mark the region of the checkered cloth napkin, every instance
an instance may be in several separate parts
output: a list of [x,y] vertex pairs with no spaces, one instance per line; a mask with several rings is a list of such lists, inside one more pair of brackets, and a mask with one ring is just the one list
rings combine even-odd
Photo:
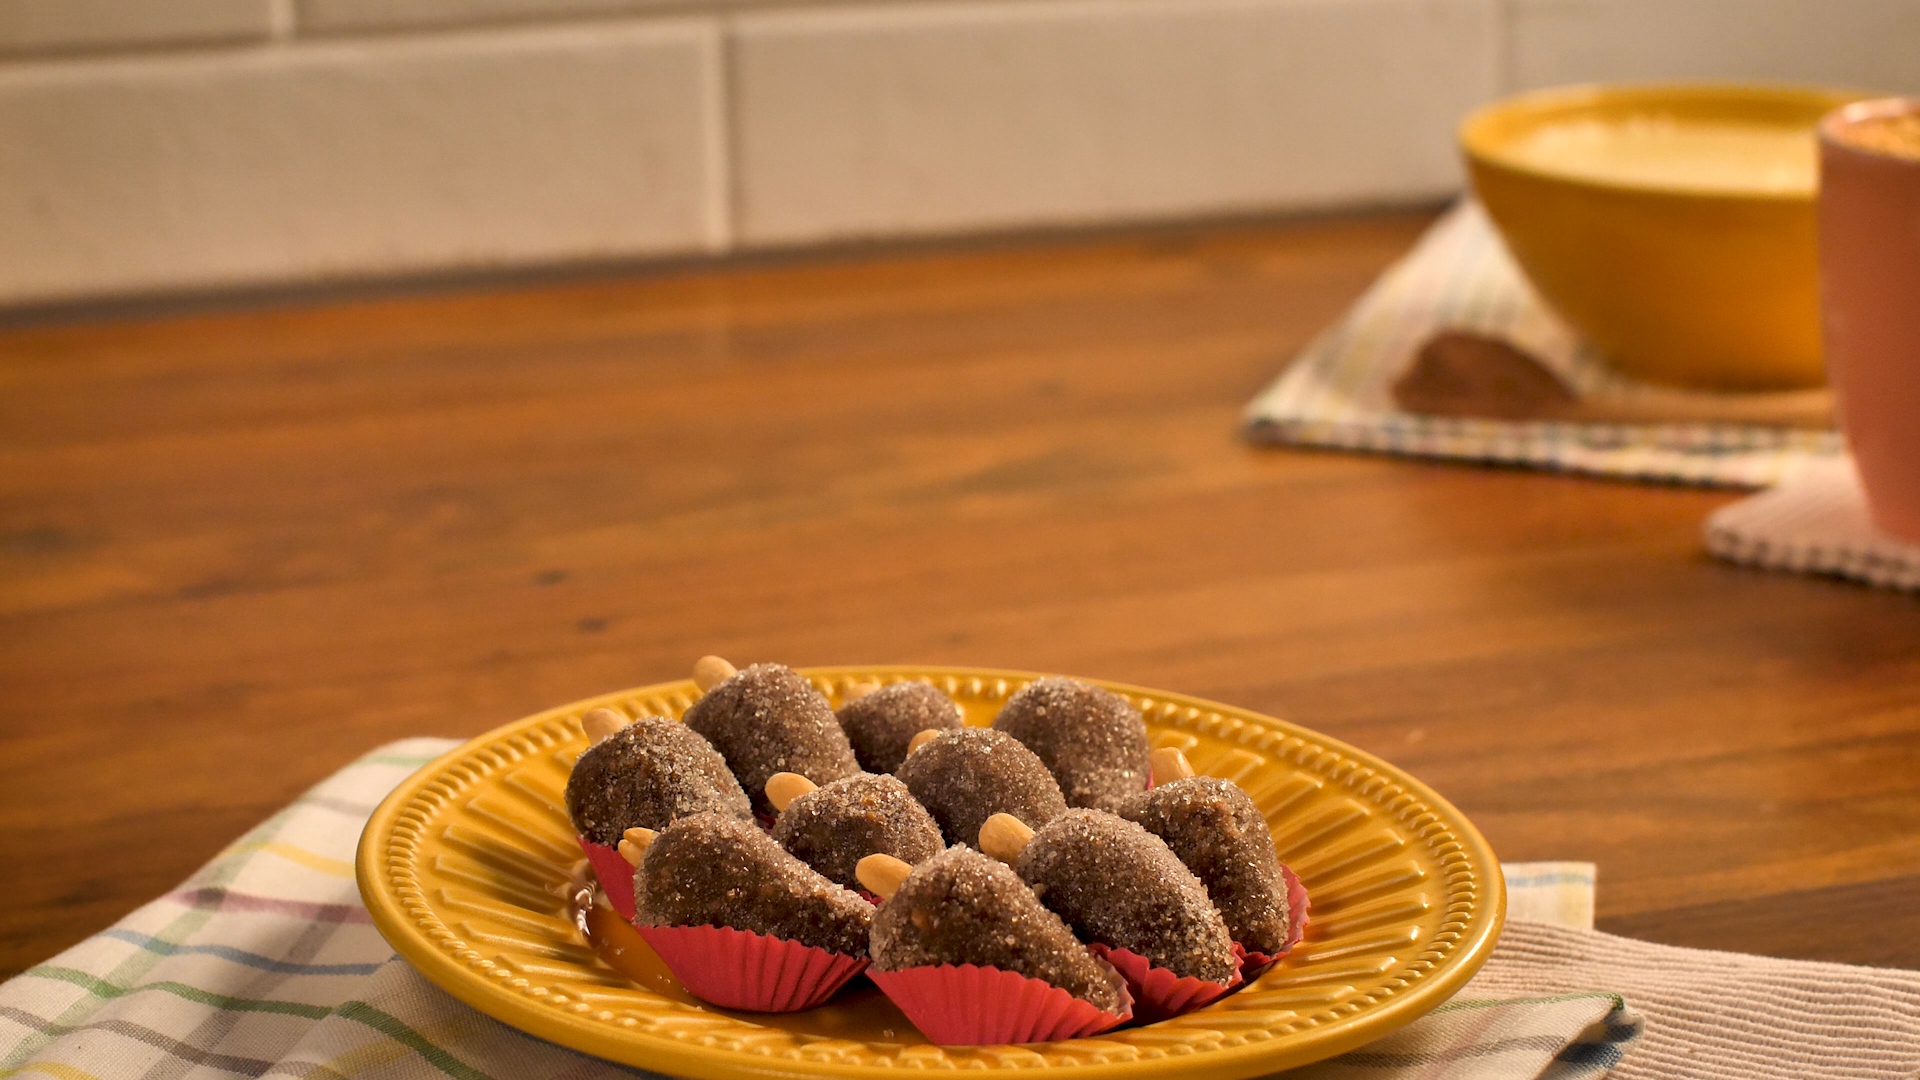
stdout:
[[[0,1077],[37,1075],[62,1080],[174,1080],[190,1076],[490,1080],[592,1080],[653,1075],[591,1058],[521,1034],[446,996],[396,956],[373,928],[356,892],[350,864],[359,832],[378,800],[411,772],[456,744],[417,738],[382,748],[335,775],[244,837],[180,887],[108,929],[0,986]],[[1321,1080],[1410,1080],[1414,1078],[1731,1078],[1912,1077],[1920,1067],[1920,973],[1781,961],[1640,944],[1590,931],[1593,868],[1585,863],[1508,866],[1513,919],[1488,966],[1457,996],[1425,1018],[1372,1045],[1290,1075]]]
[[1255,441],[1521,465],[1634,479],[1752,487],[1767,486],[1806,459],[1832,456],[1841,450],[1836,433],[1726,423],[1632,424],[1504,421],[1420,416],[1397,409],[1389,390],[1423,343],[1439,329],[1463,330],[1503,339],[1536,356],[1578,394],[1642,395],[1654,392],[1613,372],[1542,304],[1520,273],[1479,205],[1466,200],[1436,223],[1410,254],[1388,270],[1338,323],[1312,342],[1245,411],[1245,433]]
[[1920,547],[1885,534],[1870,521],[1863,491],[1849,456],[1808,461],[1788,474],[1777,486],[1714,512],[1706,526],[1707,549],[1723,559],[1758,567],[1846,577],[1881,587],[1920,592]]

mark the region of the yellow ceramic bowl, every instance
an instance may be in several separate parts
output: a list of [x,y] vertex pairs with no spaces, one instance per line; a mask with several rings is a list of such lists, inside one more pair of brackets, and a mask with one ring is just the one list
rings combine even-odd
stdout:
[[[615,1061],[687,1077],[890,1077],[906,1069],[1042,1070],[1077,1080],[1251,1077],[1315,1061],[1380,1037],[1442,1003],[1472,976],[1492,950],[1504,913],[1504,883],[1491,850],[1460,813],[1424,785],[1370,755],[1284,721],[1180,695],[1105,682],[1142,709],[1155,745],[1181,747],[1200,772],[1235,779],[1271,822],[1277,849],[1311,890],[1311,915],[1305,939],[1285,960],[1243,991],[1177,1019],[1083,1039],[1023,1046],[931,1046],[867,980],[860,979],[820,1008],[774,1016],[717,1010],[688,995],[634,930],[602,906],[580,904],[586,869],[561,802],[571,763],[586,744],[579,717],[588,708],[607,705],[633,715],[679,716],[697,694],[686,681],[615,693],[549,710],[481,736],[429,765],[396,789],[372,815],[357,852],[358,883],[374,922],[399,954],[455,997],[532,1035]],[[928,680],[955,697],[972,725],[988,724],[1006,698],[1036,676],[981,668],[840,668],[804,671],[835,703],[858,681]]]
[[1832,108],[1866,95],[1837,90],[1745,85],[1576,86],[1521,95],[1479,109],[1464,121],[1458,133],[1476,191],[1515,258],[1544,299],[1593,342],[1617,369],[1637,379],[1723,391],[1815,387],[1825,381],[1820,352],[1815,256],[1816,121]]

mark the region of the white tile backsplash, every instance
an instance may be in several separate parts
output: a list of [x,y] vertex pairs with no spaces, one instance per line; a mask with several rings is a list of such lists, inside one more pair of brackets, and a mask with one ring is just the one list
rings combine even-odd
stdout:
[[1764,80],[1818,83],[1920,95],[1920,0],[1511,0],[1513,88],[1528,89],[1568,83],[1617,80]]
[[1130,221],[1427,199],[1459,188],[1452,129],[1464,111],[1499,93],[1578,80],[1763,79],[1833,83],[1920,93],[1920,0],[0,0],[0,304],[150,291],[799,244],[848,238],[927,236],[1030,226]]
[[1459,184],[1450,131],[1460,113],[1493,95],[1497,24],[1492,0],[1031,0],[1025,3],[936,4],[754,14],[737,18],[733,53],[737,233],[745,243],[782,244],[854,236],[892,236],[1061,222],[1119,220],[1436,196]]
[[218,43],[265,39],[271,34],[273,0],[0,0],[0,53],[59,53],[68,51]]
[[627,15],[713,5],[716,0],[296,0],[297,25],[302,32],[333,34],[357,31],[463,27],[508,22],[552,21]]
[[0,298],[16,301],[387,273],[714,250],[725,243],[721,179],[715,176],[719,31],[713,23],[680,20],[622,26],[255,51],[211,57],[30,65],[0,71]]

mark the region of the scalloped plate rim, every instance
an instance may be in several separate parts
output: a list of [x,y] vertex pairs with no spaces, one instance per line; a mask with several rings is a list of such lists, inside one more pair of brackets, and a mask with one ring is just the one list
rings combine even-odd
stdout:
[[[420,768],[388,793],[370,817],[355,852],[356,883],[375,926],[396,952],[439,988],[477,1010],[520,1031],[576,1051],[634,1067],[705,1080],[747,1075],[792,1080],[819,1077],[873,1078],[896,1075],[909,1065],[872,1065],[801,1059],[772,1059],[765,1055],[694,1045],[678,1039],[619,1028],[555,1008],[482,976],[427,938],[406,913],[383,870],[386,842],[405,808],[428,786],[464,757],[554,719],[639,696],[695,693],[691,679],[678,679],[607,692],[546,709],[476,735]],[[1505,882],[1490,846],[1467,817],[1425,783],[1371,753],[1284,719],[1192,695],[1100,678],[1072,676],[1113,691],[1256,723],[1344,756],[1414,793],[1451,829],[1488,888],[1459,942],[1419,983],[1353,1015],[1302,1032],[1220,1048],[1172,1052],[1127,1061],[1026,1063],[1001,1067],[1074,1070],[1072,1076],[1102,1080],[1171,1075],[1238,1080],[1321,1061],[1390,1034],[1442,1004],[1469,981],[1491,955],[1505,921]],[[810,680],[872,676],[953,677],[965,680],[1021,682],[1056,674],[1015,669],[928,664],[844,664],[795,668]]]

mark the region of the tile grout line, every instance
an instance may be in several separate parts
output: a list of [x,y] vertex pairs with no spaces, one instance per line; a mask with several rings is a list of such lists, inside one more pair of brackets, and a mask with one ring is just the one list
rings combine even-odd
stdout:
[[296,39],[298,18],[294,0],[268,0],[268,42],[279,47],[290,44]]
[[719,28],[716,89],[719,105],[716,115],[717,136],[713,153],[719,158],[717,211],[723,220],[720,252],[737,249],[742,231],[745,198],[742,157],[743,125],[741,121],[742,95],[740,91],[738,15],[729,11],[716,20]]
[[1519,0],[1494,0],[1494,68],[1493,72],[1496,96],[1503,97],[1515,92],[1515,76],[1517,67],[1515,25],[1517,17],[1516,8]]

